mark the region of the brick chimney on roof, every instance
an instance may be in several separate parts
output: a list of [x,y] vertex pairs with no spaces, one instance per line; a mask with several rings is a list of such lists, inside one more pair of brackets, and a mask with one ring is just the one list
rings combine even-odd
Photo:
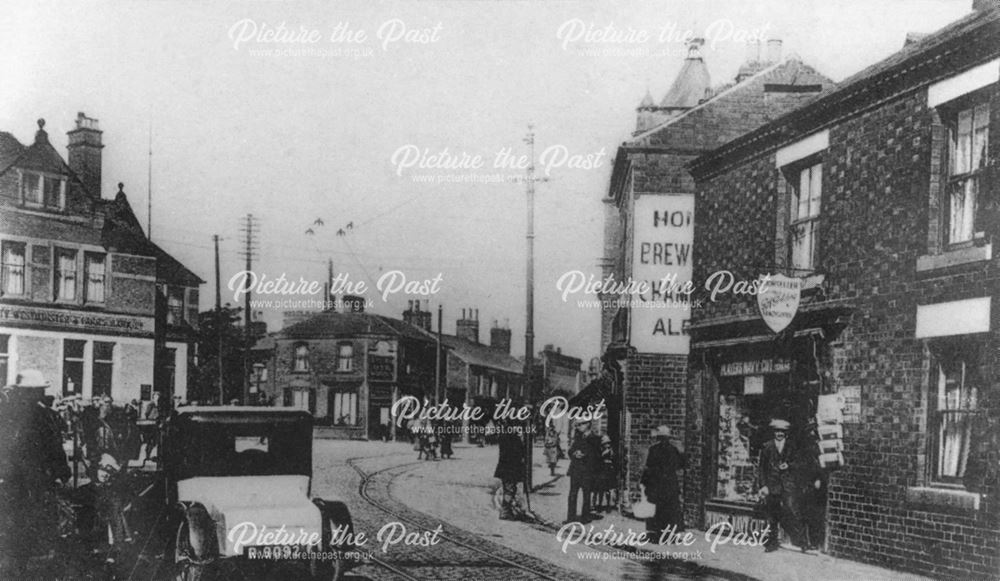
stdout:
[[505,327],[503,328],[499,327],[498,322],[494,321],[493,326],[490,330],[490,346],[495,349],[501,350],[510,355],[512,334],[510,329]]
[[403,321],[431,333],[432,317],[430,309],[421,309],[421,300],[409,300],[407,310],[403,312]]
[[102,158],[102,132],[99,128],[98,120],[87,116],[82,112],[78,112],[76,120],[76,128],[68,132],[69,141],[68,150],[68,164],[81,180],[87,192],[95,198],[101,198]]
[[479,343],[479,332],[478,309],[462,309],[462,318],[456,321],[456,336],[475,343]]

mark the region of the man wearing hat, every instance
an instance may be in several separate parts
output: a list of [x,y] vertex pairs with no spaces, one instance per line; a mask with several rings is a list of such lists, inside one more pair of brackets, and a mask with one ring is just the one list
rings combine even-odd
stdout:
[[676,534],[685,529],[680,499],[681,490],[678,472],[688,467],[686,457],[671,441],[674,433],[667,425],[662,425],[651,431],[654,442],[648,451],[645,469],[639,483],[644,487],[647,499],[657,507],[653,517],[646,519],[647,539],[657,543],[666,531]]
[[[578,421],[576,425],[576,433],[569,451],[570,465],[568,471],[570,479],[570,489],[568,503],[567,522],[575,522],[588,523],[591,519],[591,495],[600,464],[600,441],[595,435],[591,434],[591,421]],[[582,507],[579,520],[577,516],[577,498],[581,491],[583,496]]]
[[781,419],[773,419],[770,424],[773,434],[773,439],[765,444],[761,452],[759,464],[758,483],[770,529],[765,545],[765,552],[773,552],[780,547],[779,523],[794,545],[805,548],[801,539],[800,486],[799,471],[801,467],[801,460],[797,451],[787,438],[791,426],[788,421]]
[[16,578],[24,574],[29,557],[33,554],[44,554],[53,547],[57,531],[57,519],[55,494],[58,480],[66,480],[71,474],[63,448],[59,419],[53,409],[44,406],[45,390],[51,385],[38,370],[25,370],[19,373],[9,395],[9,399],[0,410],[0,524],[0,553],[9,559],[4,565],[11,569],[1,572],[0,576],[11,575]]

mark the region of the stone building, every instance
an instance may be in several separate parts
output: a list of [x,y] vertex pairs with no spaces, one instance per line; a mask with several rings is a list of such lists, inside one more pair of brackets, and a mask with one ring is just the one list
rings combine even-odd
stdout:
[[393,403],[403,396],[413,396],[422,401],[434,398],[437,344],[433,336],[424,330],[402,320],[365,312],[363,298],[344,297],[347,312],[324,311],[267,336],[256,344],[256,359],[265,378],[261,387],[273,404],[308,409],[315,417],[320,437],[366,439],[383,437],[391,433],[391,410]]
[[833,85],[831,81],[792,55],[782,59],[780,40],[769,41],[763,51],[758,44],[752,44],[735,80],[713,87],[701,50],[704,42],[694,38],[681,71],[658,106],[648,93],[637,109],[637,126],[633,137],[619,146],[605,202],[603,277],[617,281],[642,280],[650,284],[651,290],[643,295],[602,294],[602,341],[604,373],[597,384],[615,418],[609,418],[609,433],[618,450],[618,457],[628,457],[626,481],[634,492],[653,428],[665,424],[679,432],[686,427],[685,401],[688,349],[686,327],[691,307],[663,281],[668,276],[680,283],[691,279],[694,215],[701,216],[693,201],[695,183],[684,164],[698,156],[797,107]]
[[75,128],[68,133],[68,158],[65,162],[51,142],[41,119],[32,145],[24,145],[10,133],[0,131],[0,382],[11,383],[20,369],[37,368],[52,382],[51,395],[111,396],[116,400],[149,399],[153,390],[186,399],[189,375],[195,361],[195,332],[198,320],[198,291],[202,280],[146,237],[129,204],[121,183],[114,199],[101,198],[102,133],[96,120],[79,112]]
[[701,281],[724,269],[743,281],[770,275],[783,295],[759,306],[757,296],[722,293],[691,313],[685,446],[690,462],[684,494],[690,523],[705,526],[725,519],[747,529],[761,525],[754,518],[756,458],[772,418],[792,422],[792,441],[812,446],[811,423],[820,431],[826,513],[814,538],[828,553],[944,578],[992,578],[1000,569],[1000,397],[996,386],[1000,371],[1000,263],[991,250],[1000,237],[1000,174],[1000,11],[987,7],[912,43],[819,96],[806,105],[700,157],[688,166],[697,183],[694,280]]

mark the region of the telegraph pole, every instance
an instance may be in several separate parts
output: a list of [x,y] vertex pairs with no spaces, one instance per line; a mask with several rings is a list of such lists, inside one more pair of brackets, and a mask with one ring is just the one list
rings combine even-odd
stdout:
[[215,300],[215,320],[217,340],[217,385],[219,396],[219,405],[225,404],[223,377],[223,372],[224,368],[223,361],[223,320],[221,300],[221,279],[220,268],[219,245],[220,238],[217,234],[213,236],[215,259],[215,281],[216,285]]
[[[244,342],[243,365],[243,395],[242,400],[245,406],[249,404],[250,382],[250,350],[252,337],[251,330],[251,293],[248,289],[244,296]],[[256,250],[256,237],[257,233],[255,228],[256,218],[251,214],[246,214],[241,230],[244,236],[245,250],[245,268],[247,272],[252,272],[253,257]]]
[[435,377],[435,394],[437,402],[435,403],[441,403],[442,399],[440,394],[441,388],[441,340],[442,332],[443,306],[439,303],[438,314],[438,320],[436,340],[436,354]]
[[[538,180],[535,176],[535,137],[533,124],[528,124],[528,133],[524,140],[529,146],[529,162],[526,179],[527,187],[527,222],[526,245],[527,249],[526,296],[526,316],[524,374],[528,403],[533,406],[536,402],[534,379],[534,365],[533,350],[534,332],[533,328],[534,304],[534,203],[536,181],[547,181],[546,177]],[[525,447],[525,492],[527,507],[530,512],[530,491],[532,486],[533,444],[533,419],[526,430]]]

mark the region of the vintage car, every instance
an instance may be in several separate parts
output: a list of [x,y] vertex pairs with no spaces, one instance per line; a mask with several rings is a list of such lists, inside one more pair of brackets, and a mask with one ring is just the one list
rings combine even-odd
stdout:
[[338,579],[350,563],[342,557],[348,548],[331,544],[332,539],[349,538],[352,525],[350,513],[342,500],[311,498],[313,417],[305,411],[281,408],[222,406],[218,407],[180,407],[173,413],[164,426],[162,453],[168,510],[165,561],[172,578],[185,580],[224,577],[228,571],[241,578],[282,578],[269,571],[285,571],[283,578],[304,579],[307,573],[316,579]]

